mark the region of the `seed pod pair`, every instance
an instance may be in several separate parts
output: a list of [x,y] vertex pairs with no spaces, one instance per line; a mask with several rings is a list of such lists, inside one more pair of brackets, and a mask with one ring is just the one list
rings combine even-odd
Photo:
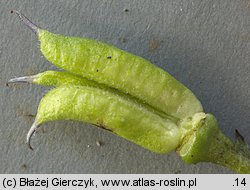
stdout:
[[74,120],[87,122],[112,132],[124,138],[133,142],[154,152],[161,153],[166,153],[175,149],[179,143],[181,135],[181,130],[177,127],[177,123],[170,119],[164,114],[158,112],[149,106],[130,96],[124,94],[116,90],[101,84],[96,83],[85,78],[79,77],[65,72],[51,71],[47,71],[33,76],[20,77],[9,80],[12,82],[27,82],[47,86],[55,86],[56,88],[47,93],[42,99],[39,105],[35,121],[32,126],[27,136],[28,145],[32,148],[30,145],[31,136],[40,125],[48,121],[61,120]]
[[199,101],[191,91],[167,73],[144,59],[102,42],[84,38],[68,37],[51,33],[36,26],[23,15],[18,12],[14,11],[37,35],[40,42],[40,49],[44,56],[53,64],[67,72],[48,71],[34,76],[15,78],[10,82],[29,82],[37,84],[57,86],[44,96],[40,103],[35,121],[27,136],[28,145],[32,135],[40,124],[55,120],[75,120],[87,122],[109,130],[118,135],[154,152],[166,153],[175,149],[186,163],[194,163],[204,161],[213,162],[230,168],[238,172],[246,173],[250,172],[250,159],[248,155],[248,149],[232,149],[235,145],[219,130],[215,117],[210,114],[205,114]]

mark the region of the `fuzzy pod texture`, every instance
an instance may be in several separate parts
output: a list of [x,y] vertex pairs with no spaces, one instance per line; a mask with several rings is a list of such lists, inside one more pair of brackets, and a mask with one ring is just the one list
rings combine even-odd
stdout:
[[31,76],[27,76],[27,78],[32,78],[32,83],[45,86],[55,86],[55,87],[63,85],[69,85],[73,84],[75,85],[90,86],[100,88],[107,88],[106,86],[99,84],[86,78],[77,76],[73,74],[66,72],[54,71],[50,70],[40,73],[39,73],[36,75]]
[[167,153],[176,149],[181,139],[181,129],[177,127],[176,123],[166,118],[164,118],[156,114],[139,104],[137,104],[129,99],[98,88],[84,86],[70,85],[66,86],[60,86],[51,90],[42,99],[39,105],[35,121],[27,137],[28,142],[31,136],[38,126],[48,121],[63,120],[73,120],[87,122],[108,130],[115,134],[116,134],[145,148],[157,153]]

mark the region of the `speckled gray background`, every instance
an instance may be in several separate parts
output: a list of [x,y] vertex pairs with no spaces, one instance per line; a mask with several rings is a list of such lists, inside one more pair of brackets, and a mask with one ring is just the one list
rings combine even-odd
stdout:
[[[39,101],[49,88],[31,85],[15,85],[5,86],[6,82],[13,77],[33,74],[50,69],[55,69],[40,53],[35,35],[21,23],[15,15],[10,14],[11,9],[19,10],[40,26],[56,33],[81,37],[86,36],[108,42],[133,53],[148,59],[174,76],[192,90],[202,102],[206,111],[214,113],[218,119],[221,128],[229,137],[234,138],[234,129],[238,129],[245,137],[246,141],[250,144],[250,115],[250,0],[226,0],[222,1],[214,0],[167,0],[163,1],[123,0],[107,0],[101,1],[79,0],[41,1],[29,0],[0,0],[0,62],[1,66],[0,85],[0,105],[1,109],[0,120],[0,173],[231,173],[231,171],[216,165],[205,163],[194,165],[185,165],[175,153],[164,155],[158,155],[150,152],[112,134],[89,125],[77,122],[54,122],[44,125],[33,140],[35,151],[30,151],[25,144],[26,134],[32,123]],[[100,147],[96,145],[96,140],[102,141],[104,145]]]

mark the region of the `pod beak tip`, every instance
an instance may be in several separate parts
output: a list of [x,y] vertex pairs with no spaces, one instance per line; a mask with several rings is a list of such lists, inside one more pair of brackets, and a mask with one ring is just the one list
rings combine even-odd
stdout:
[[32,146],[28,143],[28,148],[33,151],[34,150]]
[[19,11],[13,9],[9,11],[11,12],[9,13],[14,14],[12,13],[20,14]]
[[18,11],[16,10],[12,10],[9,12],[14,13],[16,13],[23,23],[27,26],[36,34],[38,34],[39,30],[39,27],[31,21],[24,15]]
[[34,134],[36,130],[38,127],[37,123],[36,125],[36,120],[35,120],[30,129],[27,135],[27,137],[26,142],[30,150],[34,150],[33,149],[31,145],[31,138]]

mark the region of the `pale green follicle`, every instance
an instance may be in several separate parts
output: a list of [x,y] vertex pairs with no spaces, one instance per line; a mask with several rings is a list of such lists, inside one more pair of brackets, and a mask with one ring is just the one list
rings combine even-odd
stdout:
[[73,37],[68,37],[51,33],[45,30],[40,29],[38,35],[40,42],[40,48],[44,56],[52,63],[60,68],[80,76],[86,77],[114,88],[118,89],[124,93],[128,93],[133,96],[140,99],[153,107],[173,116],[179,118],[184,118],[203,111],[202,107],[199,101],[192,92],[166,72],[150,63],[150,62],[142,58],[126,52],[108,44],[90,39]]
[[80,86],[71,85],[73,86],[61,86],[53,89],[43,97],[39,105],[35,123],[28,134],[27,141],[29,142],[32,134],[36,131],[37,126],[49,121],[62,120],[72,120],[81,121],[93,124],[111,131],[116,134],[145,148],[158,153],[167,153],[176,149],[180,141],[181,135],[181,131],[173,121],[163,118],[144,107],[140,104],[137,104],[124,97],[119,96],[110,92],[92,87]]
[[102,86],[95,82],[82,77],[77,76],[73,74],[65,72],[53,71],[45,71],[45,72],[37,74],[38,75],[34,78],[33,83],[35,84],[47,86],[59,86],[67,84],[71,84],[87,86],[99,87]]
[[29,83],[46,86],[55,86],[53,87],[64,85],[69,85],[73,84],[78,85],[89,86],[103,88],[109,88],[105,86],[94,81],[92,81],[86,78],[77,76],[71,73],[58,71],[44,71],[46,72],[39,73],[35,75],[21,77],[17,77],[9,80],[10,83]]

